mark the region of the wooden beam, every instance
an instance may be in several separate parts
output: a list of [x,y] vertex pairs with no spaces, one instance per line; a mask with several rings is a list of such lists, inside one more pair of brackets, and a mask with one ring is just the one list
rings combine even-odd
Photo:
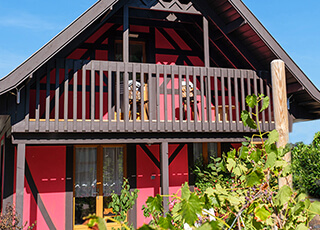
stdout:
[[[271,62],[271,71],[272,81],[273,91],[272,89],[273,97],[273,102],[275,122],[276,129],[279,134],[279,139],[277,143],[277,147],[285,147],[289,140],[289,129],[288,116],[287,101],[286,84],[285,67],[285,63],[281,60],[275,60]],[[282,187],[283,185],[287,185],[291,186],[292,182],[292,176],[289,176],[285,178],[279,178],[279,187]],[[287,162],[291,162],[291,153],[289,153],[284,156],[284,158]]]
[[[237,19],[230,23],[226,25],[222,28],[222,31],[227,35],[231,33],[240,27],[246,24],[247,23],[244,19],[240,17],[240,18]],[[224,37],[222,33],[218,34],[217,34],[213,36],[213,40],[217,40]]]
[[129,62],[129,9],[127,5],[126,4],[123,8],[123,62]]
[[[16,176],[16,205],[15,203],[16,213],[18,213],[20,216],[21,220],[23,220],[23,213],[24,193],[24,188],[25,168],[25,155],[26,147],[25,143],[21,143],[17,145],[17,157]],[[22,221],[21,224],[22,226]]]
[[203,32],[204,46],[203,44],[204,50],[204,59],[205,67],[210,67],[210,62],[209,45],[209,30],[208,21],[204,16],[203,19]]
[[[161,194],[164,195],[168,195],[169,193],[169,158],[168,154],[169,154],[168,146],[168,142],[162,142],[161,145]],[[163,198],[163,204],[165,213],[167,213],[169,210],[168,202],[168,198]]]

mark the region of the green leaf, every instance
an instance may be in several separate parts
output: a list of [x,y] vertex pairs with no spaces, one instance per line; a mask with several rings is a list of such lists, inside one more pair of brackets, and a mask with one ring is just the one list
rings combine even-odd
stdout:
[[236,162],[231,158],[228,158],[227,161],[227,168],[230,173],[232,169],[236,166]]
[[285,185],[283,185],[280,189],[278,193],[275,198],[275,205],[282,206],[290,200],[292,194],[292,190],[289,186]]
[[262,179],[263,179],[264,176],[265,175],[257,170],[256,170],[254,171],[253,171],[249,174],[247,175],[246,180],[247,186],[252,187],[252,186],[260,184]]
[[265,165],[265,169],[268,168],[273,168],[275,165],[275,161],[276,163],[277,158],[276,154],[273,152],[269,153],[267,156],[267,160]]
[[191,191],[190,193],[190,191],[189,187],[187,183],[186,183],[182,186],[181,191],[181,198],[184,199],[189,199]]
[[320,203],[319,201],[315,201],[313,202],[312,202],[310,207],[309,209],[313,214],[317,214],[320,215]]
[[198,219],[197,213],[198,214],[200,214],[202,210],[202,207],[203,205],[201,201],[195,193],[191,193],[190,196],[191,197],[187,200],[184,200],[180,203],[182,203],[180,212],[179,213],[185,221],[187,223],[191,226],[193,226],[195,221]]
[[254,108],[257,104],[257,96],[253,94],[254,95],[248,95],[246,98],[246,103],[247,103],[249,107]]
[[155,230],[155,228],[153,228],[150,226],[146,224],[145,224],[141,227],[137,229],[140,230]]
[[206,223],[202,225],[198,228],[196,229],[201,230],[211,230],[212,229],[210,224],[208,223]]
[[158,194],[154,197],[148,197],[148,198],[146,202],[147,206],[150,208],[151,212],[151,213],[155,211],[157,211],[162,212],[163,210],[162,201],[162,197]]
[[261,158],[262,152],[261,150],[257,148],[258,149],[254,149],[257,151],[253,151],[250,156],[250,159],[254,160],[257,164],[259,162]]
[[256,129],[257,127],[257,125],[251,117],[248,111],[242,111],[241,114],[241,118],[244,125],[244,126],[248,126],[253,129]]
[[107,230],[107,227],[106,222],[103,218],[99,217],[98,218],[98,223],[97,223],[98,225],[98,229],[101,230]]
[[260,111],[261,112],[267,108],[268,108],[270,100],[271,99],[267,96],[263,98],[263,102],[262,107]]
[[235,167],[233,171],[233,172],[236,176],[240,176],[241,174],[241,169],[239,167]]
[[258,222],[265,221],[271,216],[271,212],[264,206],[259,206],[254,210],[255,218]]
[[164,229],[173,229],[171,230],[175,229],[173,225],[172,224],[172,220],[173,220],[171,216],[168,213],[166,217],[160,217],[158,223],[158,225]]
[[248,154],[248,147],[244,146],[241,146],[240,151],[239,158],[243,159],[244,160],[247,158]]
[[256,202],[254,202],[248,207],[247,212],[248,214],[252,213],[256,208],[258,205],[258,203]]
[[308,230],[309,228],[303,223],[301,223],[297,226],[296,230]]
[[265,142],[266,147],[267,146],[273,144],[278,141],[279,137],[279,132],[278,134],[277,130],[273,130],[269,133],[268,138]]

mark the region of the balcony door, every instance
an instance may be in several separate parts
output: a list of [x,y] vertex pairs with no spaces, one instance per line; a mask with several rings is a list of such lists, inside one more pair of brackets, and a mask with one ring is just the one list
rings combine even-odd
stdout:
[[107,215],[111,215],[111,210],[108,209],[108,205],[110,201],[110,195],[113,191],[119,194],[121,190],[121,187],[125,173],[124,167],[125,149],[125,145],[109,146],[104,146],[100,145],[98,146],[76,146],[74,149],[74,223],[74,229],[88,229],[84,224],[83,216],[84,217],[94,213],[98,216],[103,217]]

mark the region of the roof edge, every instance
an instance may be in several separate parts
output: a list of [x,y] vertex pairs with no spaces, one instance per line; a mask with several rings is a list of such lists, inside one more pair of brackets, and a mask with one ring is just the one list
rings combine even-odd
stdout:
[[48,42],[37,51],[33,54],[21,64],[4,77],[0,79],[0,95],[1,95],[15,88],[25,80],[34,72],[39,68],[46,62],[55,55],[71,41],[81,33],[87,28],[98,18],[109,10],[119,0],[100,0],[95,3],[87,10],[65,28]]
[[241,0],[228,0],[230,4],[234,7],[243,18],[246,19],[249,25],[264,42],[269,48],[277,57],[285,62],[287,69],[295,78],[301,85],[305,87],[305,89],[309,94],[312,98],[320,103],[320,92],[318,88],[317,88],[300,68],[269,32],[257,18]]

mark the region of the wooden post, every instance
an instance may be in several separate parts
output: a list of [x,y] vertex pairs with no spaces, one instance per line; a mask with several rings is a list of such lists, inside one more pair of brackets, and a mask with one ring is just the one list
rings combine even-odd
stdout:
[[24,187],[25,167],[25,157],[26,145],[24,144],[18,144],[17,147],[17,157],[16,176],[16,201],[15,208],[16,206],[16,211],[20,216],[21,220],[23,220],[23,209],[24,191]]
[[[168,195],[169,193],[169,157],[168,142],[162,142],[161,145],[161,195]],[[169,210],[168,202],[168,198],[163,198],[163,204],[165,213],[167,213]]]
[[[274,112],[275,122],[275,127],[279,134],[279,140],[277,143],[277,147],[284,147],[288,143],[289,137],[288,113],[287,102],[286,82],[285,73],[285,63],[281,60],[275,60],[271,62],[272,87],[273,99]],[[279,188],[286,184],[291,186],[292,182],[292,177],[291,175],[285,178],[279,178]],[[284,156],[284,158],[287,162],[291,162],[291,153],[289,153]]]
[[210,67],[210,59],[209,42],[209,28],[208,21],[205,16],[204,18],[203,16],[203,31],[204,47],[204,59],[205,67]]

